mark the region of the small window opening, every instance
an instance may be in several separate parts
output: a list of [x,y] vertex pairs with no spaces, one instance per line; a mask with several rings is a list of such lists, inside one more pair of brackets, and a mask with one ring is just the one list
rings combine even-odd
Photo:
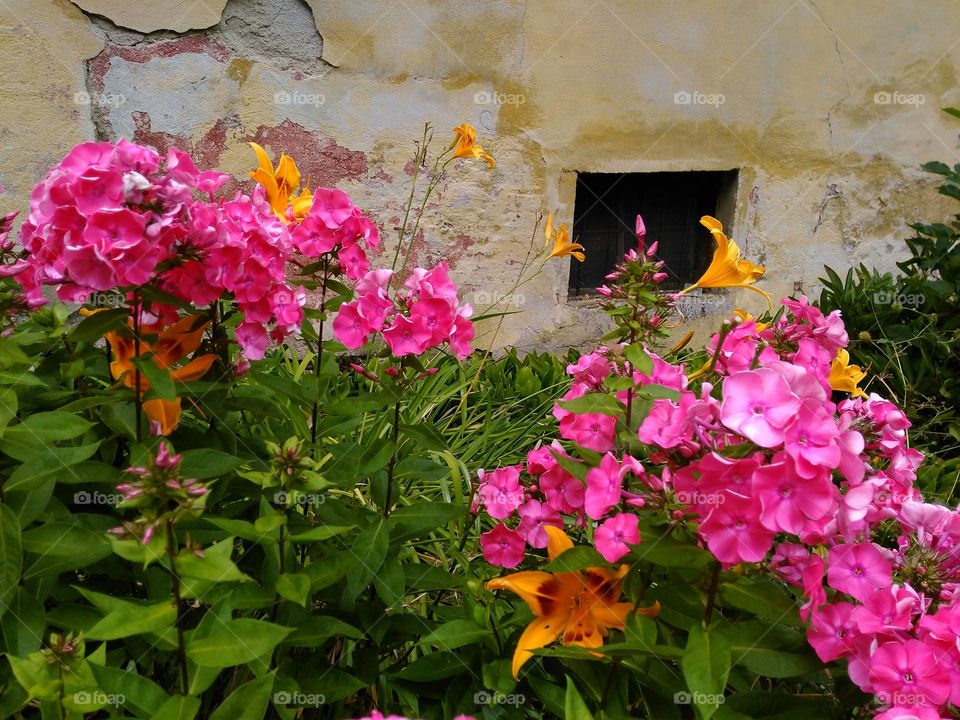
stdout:
[[698,223],[703,214],[715,216],[724,223],[725,229],[731,230],[738,174],[736,170],[715,171],[639,173],[578,173],[574,213],[573,238],[585,247],[586,260],[582,263],[571,261],[569,295],[576,296],[592,294],[628,250],[636,245],[634,232],[636,215],[642,215],[647,231],[647,242],[659,241],[657,257],[664,261],[669,277],[662,285],[665,289],[677,289],[693,283],[703,274],[713,253],[714,243],[710,233]]

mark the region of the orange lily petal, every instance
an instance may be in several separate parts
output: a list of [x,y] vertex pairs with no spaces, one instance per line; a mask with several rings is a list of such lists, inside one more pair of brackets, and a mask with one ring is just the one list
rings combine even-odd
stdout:
[[[258,169],[263,171],[273,177],[274,169],[271,161],[265,149],[255,142],[249,142],[249,144],[257,155],[259,165]],[[254,172],[250,172],[250,177],[255,180],[258,179],[254,176]]]
[[162,435],[168,435],[175,429],[179,421],[180,415],[181,401],[179,397],[172,400],[157,399],[149,400],[143,403],[143,409],[150,420],[159,423]]
[[553,560],[567,550],[573,547],[573,542],[562,529],[552,526],[545,526],[544,528],[548,537],[548,544],[547,548],[549,560]]
[[201,344],[203,335],[209,321],[201,322],[199,317],[189,315],[182,318],[161,332],[157,340],[152,347],[155,360],[160,367],[166,368],[197,350]]
[[543,647],[553,642],[558,638],[567,619],[565,616],[556,616],[552,617],[537,617],[529,624],[520,637],[513,657],[512,666],[513,678],[518,679],[520,667],[533,656],[531,650]]
[[307,215],[312,207],[314,197],[308,188],[304,188],[295,199],[291,200],[290,206],[293,210],[294,217],[298,220],[300,220]]
[[717,244],[711,263],[699,281],[680,292],[685,293],[697,288],[716,288],[739,287],[747,288],[764,296],[772,308],[772,301],[766,292],[750,286],[764,275],[765,269],[758,265],[740,259],[740,248],[726,236],[719,221],[709,216],[704,216],[700,222],[711,232]]
[[582,590],[582,584],[575,573],[565,573],[553,574],[540,571],[523,571],[488,581],[487,588],[493,590],[508,590],[516,594],[527,603],[533,613],[541,618],[556,612],[558,608],[569,607],[572,598]]
[[848,351],[841,348],[832,362],[829,380],[832,389],[848,393],[855,397],[865,396],[865,392],[857,386],[867,375],[859,365],[851,364]]
[[200,379],[204,375],[208,372],[212,364],[217,358],[217,354],[205,354],[192,360],[184,366],[171,372],[172,379],[176,382],[188,382]]
[[281,196],[281,191],[274,176],[261,169],[259,169],[250,174],[253,179],[264,188],[265,197],[276,215],[281,217],[286,208],[286,196]]
[[285,154],[281,154],[274,176],[282,192],[285,191],[288,196],[299,186],[300,180],[300,173],[293,158]]

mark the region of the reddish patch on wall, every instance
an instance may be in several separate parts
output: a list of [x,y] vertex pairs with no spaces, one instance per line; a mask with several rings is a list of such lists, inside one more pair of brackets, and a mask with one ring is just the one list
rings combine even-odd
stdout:
[[114,58],[118,57],[130,62],[143,63],[155,58],[166,58],[186,53],[204,53],[222,63],[230,59],[230,54],[227,48],[203,34],[195,34],[157,43],[133,47],[107,45],[96,57],[89,61],[89,73],[100,92],[104,90],[103,78],[107,73]]
[[246,138],[268,148],[269,155],[277,157],[283,152],[294,157],[304,180],[308,178],[311,186],[335,187],[345,179],[356,180],[367,180],[368,162],[365,153],[338,145],[334,139],[319,131],[311,131],[288,119],[276,126],[260,126],[253,135]]
[[160,131],[153,130],[150,116],[144,112],[133,112],[132,116],[135,128],[133,140],[134,142],[154,147],[163,156],[171,146],[187,152],[191,155],[199,169],[214,169],[218,166],[226,145],[226,135],[229,128],[236,128],[236,122],[231,119],[221,118],[199,139],[195,141],[189,138]]

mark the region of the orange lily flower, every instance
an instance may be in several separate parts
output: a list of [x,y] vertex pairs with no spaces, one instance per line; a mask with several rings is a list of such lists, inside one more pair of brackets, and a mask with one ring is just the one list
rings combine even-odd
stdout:
[[764,296],[772,309],[772,301],[769,294],[751,285],[764,276],[765,268],[740,259],[740,249],[723,231],[722,223],[710,216],[703,216],[699,222],[712,233],[718,244],[710,264],[703,276],[695,283],[680,293],[686,293],[698,288],[718,288],[735,287],[748,289]]
[[582,263],[585,259],[584,248],[581,244],[571,242],[569,236],[569,231],[566,225],[562,224],[554,226],[552,213],[548,214],[545,229],[545,246],[552,241],[553,247],[548,257],[562,257],[568,255],[572,256]]
[[[523,571],[492,580],[486,586],[492,590],[509,590],[525,601],[536,616],[521,635],[514,654],[512,666],[513,676],[517,678],[522,665],[533,656],[531,650],[543,647],[559,639],[565,645],[574,645],[590,648],[602,647],[603,639],[611,629],[624,630],[627,613],[634,612],[650,617],[656,617],[660,609],[659,602],[648,608],[636,608],[629,602],[620,602],[623,580],[629,568],[623,564],[615,571],[598,567],[589,567],[577,572],[550,573],[539,571]],[[548,526],[548,555],[551,561],[574,545],[560,528]]]
[[460,126],[454,128],[455,137],[449,149],[456,148],[452,157],[459,158],[467,158],[482,159],[486,161],[491,168],[496,167],[496,162],[481,146],[476,143],[476,130],[469,124],[465,123]]
[[854,397],[865,397],[866,393],[857,385],[868,375],[860,366],[850,364],[850,359],[848,351],[841,348],[832,362],[829,380],[832,389],[848,393]]
[[299,195],[293,195],[300,183],[301,177],[295,161],[288,155],[282,153],[275,169],[266,151],[255,142],[249,143],[258,157],[259,167],[248,175],[264,188],[266,198],[277,217],[286,223],[290,222],[287,208],[292,208],[294,220],[301,220],[309,211],[312,205],[313,197],[307,188],[303,189]]
[[[203,333],[208,323],[197,323],[196,316],[186,316],[163,330],[155,326],[143,326],[146,333],[158,332],[156,341],[151,344],[144,341],[139,342],[141,355],[152,352],[151,359],[160,369],[167,370],[173,382],[187,382],[196,380],[205,375],[216,358],[216,354],[206,354],[195,358],[182,367],[170,371],[171,366],[197,350],[202,340]],[[136,368],[132,361],[136,356],[136,343],[132,337],[122,336],[115,332],[109,332],[105,336],[112,350],[113,360],[110,365],[112,376],[122,381],[127,388],[136,389]],[[162,434],[167,435],[175,429],[179,421],[181,409],[181,398],[170,400],[159,398],[143,402],[143,408],[150,420],[160,424]],[[151,388],[149,381],[141,372],[139,391],[141,395]]]

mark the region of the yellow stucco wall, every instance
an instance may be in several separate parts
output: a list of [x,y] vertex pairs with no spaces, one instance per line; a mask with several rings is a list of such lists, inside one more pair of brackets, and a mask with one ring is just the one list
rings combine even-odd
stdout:
[[[25,208],[31,185],[74,143],[99,136],[184,145],[205,165],[215,164],[241,177],[253,159],[243,142],[257,138],[274,151],[303,156],[304,174],[343,187],[378,220],[390,247],[408,190],[408,162],[425,120],[437,128],[438,146],[448,143],[448,128],[469,120],[499,162],[495,171],[471,162],[454,168],[427,210],[417,256],[422,261],[450,259],[454,277],[478,304],[509,286],[526,251],[538,211],[559,208],[558,221],[572,223],[575,171],[741,170],[732,233],[748,258],[768,266],[764,287],[779,297],[799,287],[814,293],[824,263],[843,269],[855,262],[892,268],[912,221],[942,219],[947,211],[918,165],[933,158],[956,163],[958,123],[939,110],[960,103],[956,72],[960,56],[960,5],[950,0],[819,0],[671,2],[667,0],[493,0],[486,2],[318,0],[169,0],[140,3],[99,0],[35,0],[0,4],[0,128],[2,209]],[[568,259],[554,262],[510,304],[524,311],[507,319],[496,342],[540,349],[589,344],[598,336],[602,321],[593,301],[567,302]],[[708,328],[735,306],[760,310],[763,301],[748,292],[711,292],[683,303],[690,328]]]

